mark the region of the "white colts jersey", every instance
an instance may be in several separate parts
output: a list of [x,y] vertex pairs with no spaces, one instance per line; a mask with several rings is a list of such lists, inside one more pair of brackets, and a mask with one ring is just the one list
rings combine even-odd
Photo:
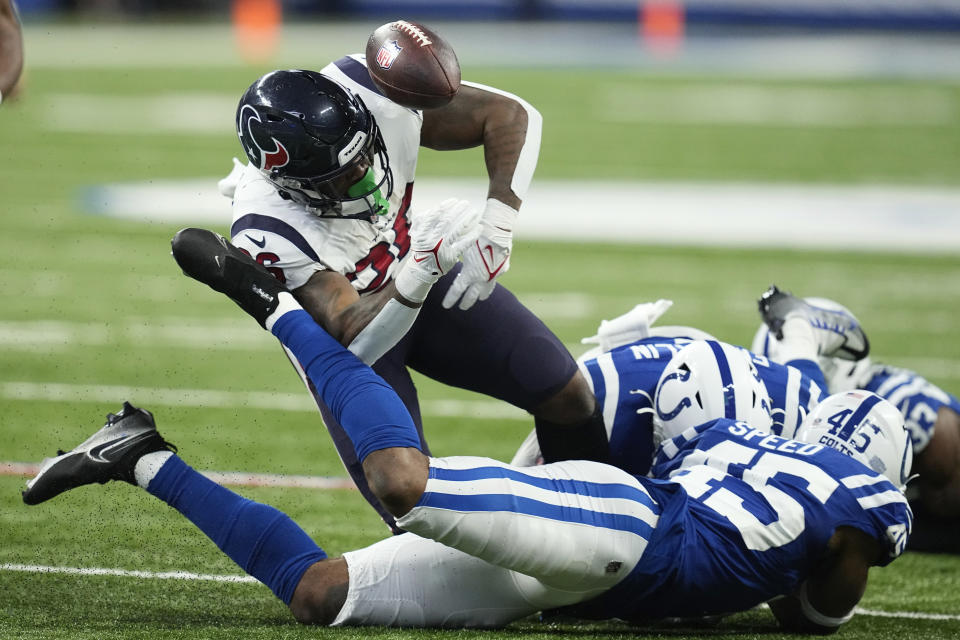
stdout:
[[231,231],[232,242],[266,267],[292,290],[301,287],[316,271],[329,270],[345,275],[361,295],[380,289],[392,279],[409,249],[410,206],[422,125],[422,114],[400,106],[381,95],[371,81],[361,54],[342,58],[324,67],[321,72],[357,94],[373,114],[384,140],[394,180],[393,192],[389,198],[389,211],[374,224],[363,220],[321,218],[295,202],[281,198],[276,189],[257,169],[248,164],[241,176],[234,195]]

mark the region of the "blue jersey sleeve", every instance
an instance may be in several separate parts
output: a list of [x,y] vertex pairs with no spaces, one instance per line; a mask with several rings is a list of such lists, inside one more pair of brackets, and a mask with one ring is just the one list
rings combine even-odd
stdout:
[[610,463],[635,475],[646,475],[649,470],[653,452],[652,400],[661,374],[676,352],[689,343],[690,339],[657,337],[645,339],[578,360],[579,367],[587,378],[600,406],[609,437],[611,456]]

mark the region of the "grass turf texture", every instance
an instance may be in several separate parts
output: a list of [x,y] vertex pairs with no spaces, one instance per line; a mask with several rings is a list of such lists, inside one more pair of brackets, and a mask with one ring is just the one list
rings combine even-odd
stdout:
[[[169,255],[169,239],[177,228],[82,216],[76,206],[78,189],[101,182],[222,175],[239,149],[226,113],[222,133],[188,134],[153,133],[148,124],[133,134],[69,133],[48,124],[58,95],[151,96],[171,91],[239,93],[261,70],[121,70],[31,70],[22,100],[4,104],[0,113],[3,231],[0,235],[0,281],[6,302],[0,308],[0,460],[34,461],[83,440],[126,397],[37,400],[12,383],[221,390],[234,392],[303,393],[279,350],[232,303],[180,275]],[[960,306],[960,265],[954,257],[834,252],[739,251],[681,247],[554,245],[519,238],[511,271],[502,279],[578,353],[577,339],[638,302],[667,296],[676,303],[663,322],[699,326],[730,342],[748,342],[758,321],[753,300],[772,281],[803,294],[837,298],[853,308],[867,327],[878,358],[916,368],[947,389],[960,390],[960,342],[955,319]],[[626,125],[598,109],[594,95],[621,85],[663,91],[722,83],[720,79],[662,78],[627,73],[473,70],[467,77],[518,92],[542,110],[546,121],[539,177],[958,184],[959,119],[944,124],[854,128],[715,126],[652,122]],[[0,638],[275,637],[546,637],[781,637],[761,610],[734,616],[713,629],[659,627],[649,633],[616,624],[586,625],[525,621],[497,633],[300,629],[264,586],[0,572]],[[131,487],[117,484],[80,489],[34,509],[20,504],[21,478],[0,477],[0,563],[237,573],[237,569],[177,514]],[[342,468],[317,417],[311,412],[186,406],[153,404],[162,431],[197,468],[342,476]],[[243,488],[242,493],[285,510],[333,554],[370,543],[384,531],[356,492]],[[874,572],[862,606],[873,609],[959,614],[960,558],[908,554],[887,569]],[[435,454],[472,453],[507,459],[532,424],[524,420],[454,417],[427,413],[427,431]],[[842,631],[844,638],[955,637],[960,622],[858,617]],[[960,100],[958,87],[931,83],[740,81],[771,91],[781,87],[900,92],[906,101],[918,89]],[[432,175],[475,175],[482,170],[482,155],[473,151],[422,155],[420,181]],[[480,398],[417,378],[424,402]],[[657,212],[628,210],[627,215],[655,216]]]

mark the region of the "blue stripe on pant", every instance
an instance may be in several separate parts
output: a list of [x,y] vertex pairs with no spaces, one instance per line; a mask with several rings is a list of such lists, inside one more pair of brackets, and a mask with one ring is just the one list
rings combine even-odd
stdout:
[[660,509],[636,478],[612,466],[586,461],[569,461],[534,467],[511,467],[484,457],[431,458],[430,476],[422,500],[397,523],[408,530],[486,560],[492,564],[532,576],[550,587],[596,593],[615,585],[636,566],[657,523]]

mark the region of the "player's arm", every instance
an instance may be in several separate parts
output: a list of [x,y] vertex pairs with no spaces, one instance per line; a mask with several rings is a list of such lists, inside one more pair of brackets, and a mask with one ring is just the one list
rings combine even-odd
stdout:
[[420,145],[437,150],[455,150],[483,145],[486,165],[489,178],[488,198],[481,220],[481,232],[477,242],[463,254],[464,268],[450,287],[441,304],[449,309],[459,301],[459,309],[467,310],[478,300],[485,300],[494,290],[497,278],[509,269],[513,230],[515,226],[519,208],[524,198],[534,171],[539,153],[542,119],[538,111],[517,96],[478,84],[464,82],[451,102],[443,107],[424,111]]
[[345,275],[328,270],[316,271],[303,285],[292,292],[299,302],[324,329],[367,364],[373,364],[405,335],[413,324],[432,285],[457,262],[465,247],[476,240],[478,229],[479,211],[470,207],[469,203],[450,199],[429,211],[420,213],[414,220],[411,230],[411,253],[394,279],[383,289],[361,298]]
[[421,146],[437,150],[453,150],[470,148],[483,145],[485,161],[489,179],[488,197],[493,198],[515,209],[519,208],[533,174],[539,153],[542,118],[533,107],[516,96],[491,88],[464,82],[454,99],[442,108],[424,110],[421,134]]
[[23,62],[23,54],[22,35],[19,21],[12,4],[12,0],[0,0],[0,101],[4,97],[11,95],[21,74]]
[[361,297],[343,274],[330,271],[318,271],[303,285],[292,292],[298,301],[325,330],[367,364],[373,364],[405,335],[415,320],[423,301],[410,300],[399,294],[393,281],[376,293]]
[[918,476],[921,492],[921,499],[925,507],[938,516],[950,518],[960,513],[960,415],[949,406],[945,405],[938,408],[932,436],[926,447],[914,457],[913,467]]
[[344,345],[348,344],[392,296],[395,290],[392,284],[378,292],[361,298],[346,277],[336,272],[326,270],[318,271],[302,286],[292,291],[296,299],[325,330]]
[[863,531],[849,527],[839,527],[830,540],[828,554],[805,582],[798,593],[771,601],[769,606],[782,627],[792,632],[831,634],[852,617],[854,608],[862,597],[866,587],[869,568],[875,563],[883,550],[879,541]]

